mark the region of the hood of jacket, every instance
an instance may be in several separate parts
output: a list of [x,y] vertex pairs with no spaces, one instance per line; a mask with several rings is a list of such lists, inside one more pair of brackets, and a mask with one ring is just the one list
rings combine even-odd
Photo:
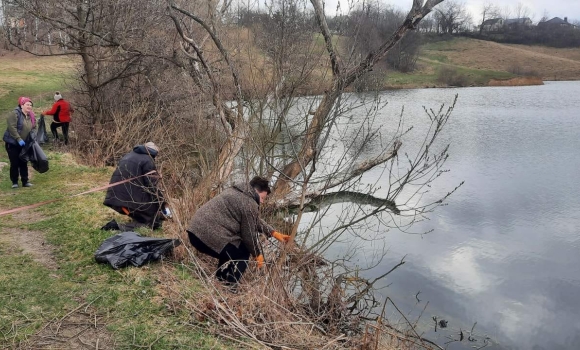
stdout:
[[249,183],[237,183],[232,186],[232,187],[237,190],[241,192],[254,199],[259,206],[260,204],[260,199],[258,194],[255,189],[251,187]]
[[156,157],[158,153],[157,151],[150,148],[148,148],[143,145],[138,145],[133,148],[133,150],[134,152],[140,154],[147,154],[154,158]]

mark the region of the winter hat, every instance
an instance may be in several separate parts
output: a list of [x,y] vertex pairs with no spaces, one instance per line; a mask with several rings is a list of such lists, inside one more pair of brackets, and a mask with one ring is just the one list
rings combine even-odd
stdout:
[[32,103],[31,99],[28,97],[20,97],[18,100],[18,105],[21,106],[28,102],[31,102]]
[[144,146],[150,149],[156,151],[154,152],[159,152],[159,149],[157,145],[156,145],[152,142],[148,142],[144,144]]
[[56,93],[55,91],[54,100],[57,101],[63,98],[61,94],[59,94],[61,93],[57,91]]

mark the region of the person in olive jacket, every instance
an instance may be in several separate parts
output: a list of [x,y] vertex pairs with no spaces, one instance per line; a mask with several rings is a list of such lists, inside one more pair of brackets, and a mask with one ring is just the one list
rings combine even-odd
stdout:
[[158,153],[159,149],[153,142],[148,142],[143,145],[135,146],[132,151],[123,157],[120,161],[110,180],[110,184],[137,177],[137,178],[108,188],[104,202],[105,205],[124,215],[128,215],[133,221],[127,224],[118,224],[114,219],[101,228],[105,230],[119,230],[126,231],[141,227],[160,228],[165,217],[160,213],[164,207],[164,197],[157,185],[158,176],[154,160]]
[[271,192],[268,181],[261,177],[255,177],[248,183],[239,183],[226,190],[206,203],[197,210],[187,228],[188,236],[191,243],[198,251],[218,259],[218,268],[216,272],[216,277],[227,284],[236,284],[241,278],[247,267],[250,256],[254,257],[259,267],[264,266],[264,259],[259,246],[258,233],[264,234],[268,237],[273,237],[282,242],[288,242],[290,236],[279,233],[259,218],[259,206]]
[[3,136],[3,141],[5,141],[5,146],[10,162],[10,178],[12,182],[12,188],[18,188],[18,182],[19,174],[23,187],[29,187],[33,185],[29,182],[28,163],[20,158],[20,154],[31,131],[35,130],[36,122],[32,108],[32,102],[30,98],[26,97],[20,97],[18,101],[18,107],[15,108],[13,113],[8,117],[7,124],[7,128]]

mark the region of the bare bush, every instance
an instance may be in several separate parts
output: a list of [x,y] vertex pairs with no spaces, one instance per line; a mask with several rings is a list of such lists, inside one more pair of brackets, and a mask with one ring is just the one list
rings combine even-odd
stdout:
[[508,68],[508,72],[519,76],[530,77],[540,77],[540,75],[537,71],[532,68],[528,67],[524,67],[520,62],[515,61],[513,62],[512,62]]
[[463,87],[469,85],[469,78],[455,68],[446,66],[442,66],[438,71],[437,76],[437,81],[444,84],[448,86],[452,86]]
[[[205,284],[203,289],[193,289],[183,280],[171,278],[172,274],[163,274],[161,287],[167,297],[182,308],[189,309],[193,317],[191,325],[213,333],[247,348],[332,349],[387,349],[396,347],[402,349],[432,349],[440,348],[415,332],[413,323],[387,299],[384,307],[373,313],[370,308],[375,302],[368,281],[343,275],[336,276],[337,266],[315,255],[293,250],[287,252],[285,264],[278,264],[274,255],[268,255],[266,268],[245,274],[245,282],[234,291],[211,278],[212,269],[207,262],[199,258],[191,251],[187,252],[194,263],[188,270]],[[277,247],[264,247],[271,254],[279,251]],[[366,325],[368,317],[378,320],[372,326]],[[387,275],[405,262],[401,261]],[[359,307],[360,302],[367,306]]]

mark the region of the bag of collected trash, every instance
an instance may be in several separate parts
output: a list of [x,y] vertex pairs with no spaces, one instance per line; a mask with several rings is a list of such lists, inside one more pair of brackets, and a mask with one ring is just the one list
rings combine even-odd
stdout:
[[131,265],[138,267],[142,266],[147,263],[159,260],[163,255],[181,244],[180,240],[176,239],[154,238],[144,237],[135,232],[123,232],[105,240],[97,250],[95,254],[95,260],[100,263],[108,263],[115,269],[117,269]]
[[40,173],[46,173],[49,169],[49,164],[48,159],[46,155],[36,140],[36,134],[32,130],[26,140],[26,145],[23,147],[19,156],[21,160],[26,162],[30,161],[33,168]]
[[47,142],[48,142],[48,138],[44,116],[44,115],[40,114],[40,119],[37,123],[38,126],[38,130],[36,140],[41,145]]

